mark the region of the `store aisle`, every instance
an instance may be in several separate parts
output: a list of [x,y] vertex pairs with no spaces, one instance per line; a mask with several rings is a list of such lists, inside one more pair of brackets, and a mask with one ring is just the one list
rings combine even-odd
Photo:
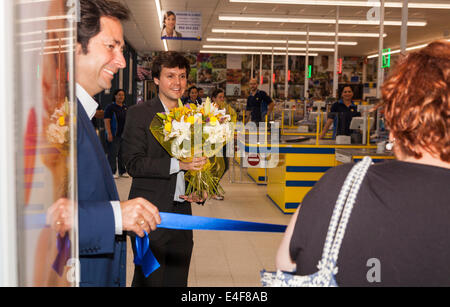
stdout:
[[[247,287],[260,286],[259,279],[260,269],[275,270],[275,255],[282,237],[280,233],[227,232],[223,231],[194,231],[194,247],[189,276],[188,286],[206,287],[210,286],[229,287]],[[221,201],[213,200],[208,200],[204,206],[193,205],[193,215],[250,221],[287,225],[292,215],[284,215],[266,196],[266,187],[250,183],[245,184],[229,183],[229,177],[226,173],[221,183],[226,192],[225,200]],[[127,199],[132,179],[124,178],[118,178],[116,182],[121,200]],[[130,243],[128,241],[127,278],[127,286],[130,286],[134,268]],[[250,180],[245,174],[244,180]]]

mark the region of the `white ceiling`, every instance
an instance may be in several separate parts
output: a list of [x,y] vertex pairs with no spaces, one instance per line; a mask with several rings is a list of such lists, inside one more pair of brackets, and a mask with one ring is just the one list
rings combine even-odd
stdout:
[[[228,43],[219,43],[206,42],[206,37],[246,38],[269,39],[286,39],[286,36],[212,33],[210,29],[214,28],[276,30],[289,30],[306,31],[307,24],[294,23],[244,22],[219,21],[218,16],[224,14],[234,14],[267,16],[314,17],[327,17],[332,18],[336,16],[336,6],[330,6],[267,4],[230,3],[229,0],[161,0],[161,10],[202,12],[202,41],[167,41],[169,49],[184,52],[198,52],[203,44],[231,45]],[[127,41],[140,53],[165,50],[160,37],[161,30],[154,0],[120,0],[127,5],[132,14],[132,19],[124,24],[124,31]],[[408,46],[425,43],[438,38],[450,38],[450,10],[438,9],[409,9],[409,19],[425,19],[428,24],[424,27],[408,27]],[[362,56],[377,53],[378,49],[378,38],[339,38],[344,41],[358,41],[358,46],[339,46],[339,52],[340,56]],[[384,48],[398,48],[400,44],[400,26],[385,26],[384,30],[387,35],[384,40]],[[340,7],[340,18],[366,19],[367,7]],[[379,32],[379,26],[351,25],[339,25],[339,32]],[[385,8],[385,18],[391,20],[401,20],[401,8]],[[310,24],[310,31],[335,31],[335,25],[328,24]],[[415,2],[427,3],[436,2],[449,4],[450,0],[409,0],[410,3]],[[328,40],[333,41],[335,37],[318,37],[310,36],[311,40]],[[288,36],[290,40],[305,40],[306,36]],[[315,45],[314,47],[331,47],[327,46]],[[251,45],[268,46],[263,44],[253,44]]]

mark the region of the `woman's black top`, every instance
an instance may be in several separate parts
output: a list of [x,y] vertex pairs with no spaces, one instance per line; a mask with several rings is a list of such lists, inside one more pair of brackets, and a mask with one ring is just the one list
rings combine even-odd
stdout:
[[[339,286],[450,286],[450,169],[398,161],[391,161],[371,165],[363,182],[350,217],[337,261],[338,271],[336,279]],[[329,223],[336,200],[345,179],[353,164],[346,164],[329,170],[305,197],[301,206],[290,244],[291,258],[297,263],[297,275],[306,275],[317,272],[317,264],[320,259]]]

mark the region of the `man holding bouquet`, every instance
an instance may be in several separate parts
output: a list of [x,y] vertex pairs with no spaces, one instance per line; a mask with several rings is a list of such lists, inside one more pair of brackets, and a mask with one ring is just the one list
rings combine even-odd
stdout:
[[[194,157],[191,162],[183,162],[171,157],[150,131],[151,122],[157,113],[167,113],[174,108],[178,107],[178,101],[182,96],[186,88],[190,67],[189,61],[178,52],[164,52],[157,56],[152,63],[152,76],[155,83],[158,87],[158,96],[149,101],[128,108],[127,119],[122,138],[122,155],[128,172],[133,178],[129,198],[141,197],[147,199],[157,206],[160,212],[167,212],[191,215],[191,202],[201,202],[205,200],[195,195],[185,195],[186,184],[183,172],[191,170],[200,171],[207,162],[207,157]],[[187,286],[187,281],[193,245],[193,237],[192,230],[180,230],[158,229],[150,234],[150,248],[160,264],[160,268],[154,271],[149,277],[145,277],[140,266],[136,266],[132,286]],[[135,254],[134,238],[132,236],[133,250]]]

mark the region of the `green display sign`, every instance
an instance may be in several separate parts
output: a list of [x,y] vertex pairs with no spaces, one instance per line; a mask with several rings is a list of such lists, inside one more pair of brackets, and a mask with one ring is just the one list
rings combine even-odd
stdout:
[[390,67],[391,61],[391,53],[390,55],[391,49],[389,48],[387,49],[383,49],[382,56],[382,68],[385,68]]

